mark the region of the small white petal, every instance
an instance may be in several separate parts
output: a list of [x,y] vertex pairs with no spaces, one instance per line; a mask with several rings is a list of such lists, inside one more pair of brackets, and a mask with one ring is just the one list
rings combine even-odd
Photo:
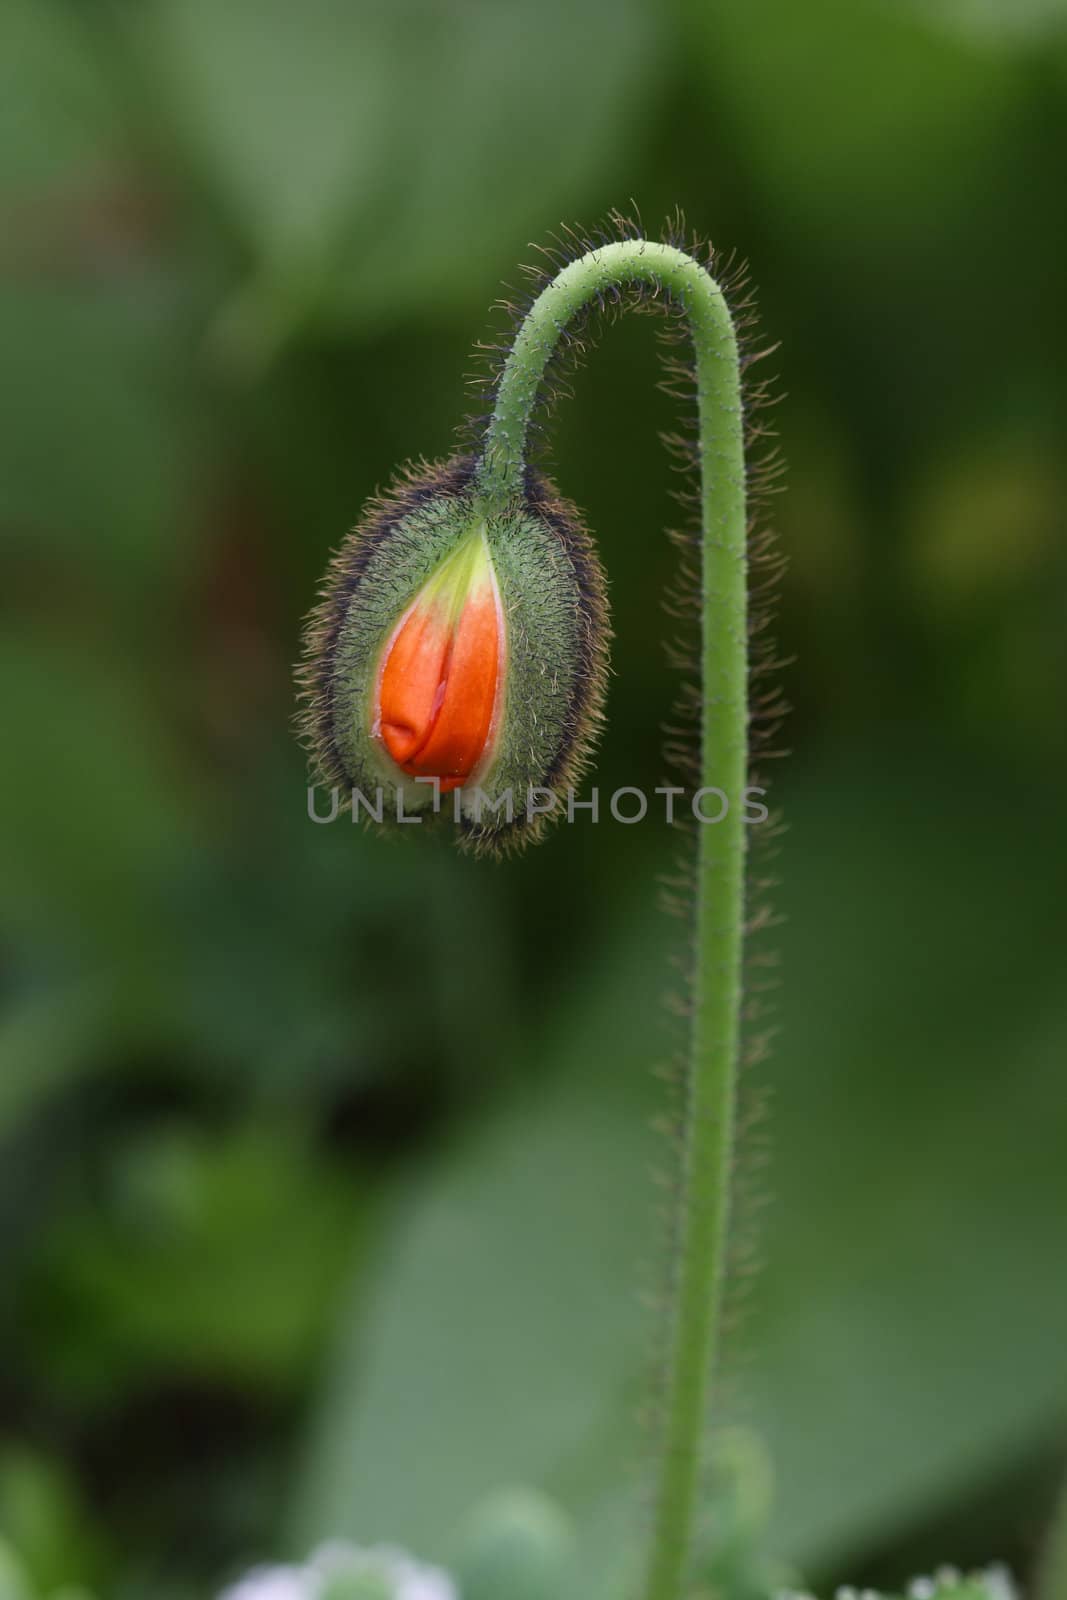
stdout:
[[265,1566],[253,1570],[224,1592],[220,1600],[315,1600],[319,1590],[319,1579],[306,1569],[293,1566]]
[[458,1600],[457,1592],[449,1576],[439,1569],[421,1565],[401,1550],[385,1546],[363,1548],[332,1540],[315,1551],[306,1566],[266,1566],[254,1569],[224,1592],[219,1600],[319,1600],[330,1579],[340,1576],[376,1575],[386,1580],[392,1588],[391,1600]]
[[995,1600],[1017,1600],[1018,1592],[1009,1570],[1003,1564],[993,1564],[978,1575],[988,1594]]

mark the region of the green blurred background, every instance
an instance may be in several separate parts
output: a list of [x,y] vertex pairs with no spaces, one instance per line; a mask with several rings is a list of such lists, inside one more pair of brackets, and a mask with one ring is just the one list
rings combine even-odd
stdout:
[[[630,1505],[656,1273],[657,1062],[669,1054],[667,950],[678,934],[655,906],[677,844],[664,826],[561,828],[532,856],[500,865],[466,860],[432,837],[389,842],[308,823],[289,669],[327,552],[404,457],[448,453],[487,306],[548,231],[636,203],[649,227],[679,203],[693,227],[750,259],[785,396],[775,414],[791,470],[774,515],[791,560],[780,620],[794,754],[775,776],[784,813],[779,1041],[758,1076],[771,1095],[774,1167],[754,1174],[763,1267],[733,1356],[726,1404],[765,1440],[776,1466],[770,1547],[813,1582],[898,1581],[933,1560],[1032,1562],[1067,1444],[1067,953],[1065,528],[1067,16],[1055,0],[537,0],[136,0],[3,0],[0,69],[0,495],[4,786],[0,816],[0,1527],[43,1591],[80,1580],[106,1596],[202,1597],[250,1560],[302,1551],[327,1532],[397,1541],[442,1560],[495,1485],[537,1485],[573,1515],[585,1596],[600,1596],[633,1544]],[[662,782],[661,729],[673,691],[656,594],[671,577],[672,476],[655,434],[674,425],[648,324],[637,317],[609,331],[557,417],[554,472],[597,530],[612,582],[617,648],[599,785]]]

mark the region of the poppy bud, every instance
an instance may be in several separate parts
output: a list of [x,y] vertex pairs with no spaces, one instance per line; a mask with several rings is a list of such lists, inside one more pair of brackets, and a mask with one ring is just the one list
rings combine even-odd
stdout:
[[440,465],[411,467],[369,511],[335,556],[305,637],[303,729],[321,780],[359,793],[361,806],[384,822],[440,809],[476,848],[507,848],[536,836],[557,806],[529,805],[532,790],[559,792],[577,782],[602,712],[608,631],[604,584],[598,558],[574,508],[558,498],[546,480],[530,471],[523,500],[502,510],[487,508],[477,489],[472,459],[456,458]]

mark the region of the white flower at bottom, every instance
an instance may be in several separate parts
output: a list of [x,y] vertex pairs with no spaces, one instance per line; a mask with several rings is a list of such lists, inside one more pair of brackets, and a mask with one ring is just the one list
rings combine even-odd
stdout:
[[458,1600],[457,1592],[450,1578],[442,1570],[419,1564],[401,1550],[384,1546],[362,1548],[339,1542],[332,1542],[319,1548],[304,1566],[278,1565],[254,1569],[225,1591],[219,1600],[321,1600],[333,1582],[349,1578],[377,1578],[387,1586],[391,1600]]

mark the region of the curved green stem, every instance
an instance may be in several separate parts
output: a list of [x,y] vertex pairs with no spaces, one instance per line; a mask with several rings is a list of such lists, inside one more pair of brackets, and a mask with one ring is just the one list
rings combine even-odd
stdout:
[[695,946],[678,1257],[673,1287],[662,1457],[646,1591],[647,1600],[679,1600],[690,1560],[709,1384],[715,1358],[726,1242],[738,1063],[744,899],[743,795],[747,763],[746,507],[740,372],[734,327],[722,291],[700,264],[680,250],[637,238],[606,245],[569,264],[540,295],[520,326],[502,374],[477,478],[487,502],[502,506],[521,495],[530,419],[548,363],[570,318],[604,293],[622,285],[647,284],[668,292],[685,310],[695,351],[702,514],[702,783],[728,795],[730,811],[719,824],[700,826]]

